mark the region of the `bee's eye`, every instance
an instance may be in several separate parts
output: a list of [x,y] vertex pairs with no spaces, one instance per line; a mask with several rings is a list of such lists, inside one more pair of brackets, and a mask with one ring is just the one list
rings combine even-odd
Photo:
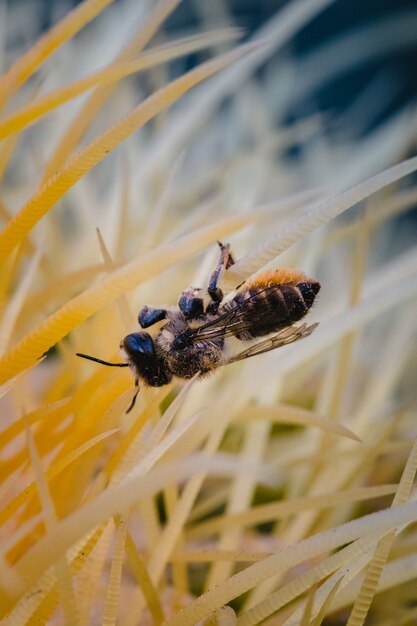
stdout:
[[142,332],[144,333],[133,333],[128,335],[123,339],[122,346],[128,354],[133,356],[140,354],[150,356],[154,355],[154,346],[152,338],[148,333]]

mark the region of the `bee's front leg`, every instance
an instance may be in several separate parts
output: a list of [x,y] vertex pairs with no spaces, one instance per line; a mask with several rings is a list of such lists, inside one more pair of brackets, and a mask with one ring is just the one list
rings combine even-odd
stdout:
[[230,244],[223,244],[219,241],[220,251],[220,255],[215,269],[212,273],[210,277],[207,290],[213,302],[214,303],[219,304],[223,298],[223,291],[217,286],[225,270],[235,263],[234,258],[230,251]]
[[134,395],[133,396],[131,402],[129,406],[126,410],[126,414],[130,412],[131,412],[135,405],[136,401],[139,391],[139,381],[137,378],[135,381],[135,387],[137,387],[138,388]]
[[150,306],[144,306],[140,311],[138,317],[138,321],[141,327],[145,329],[160,321],[166,319],[168,311],[167,309],[148,307]]

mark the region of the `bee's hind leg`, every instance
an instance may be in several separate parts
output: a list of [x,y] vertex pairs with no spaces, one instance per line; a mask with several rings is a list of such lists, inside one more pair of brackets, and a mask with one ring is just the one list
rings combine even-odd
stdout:
[[223,291],[217,286],[225,270],[234,264],[235,260],[230,251],[230,244],[225,244],[218,242],[220,249],[220,253],[216,268],[212,273],[210,277],[207,290],[212,301],[214,303],[218,305],[223,298]]

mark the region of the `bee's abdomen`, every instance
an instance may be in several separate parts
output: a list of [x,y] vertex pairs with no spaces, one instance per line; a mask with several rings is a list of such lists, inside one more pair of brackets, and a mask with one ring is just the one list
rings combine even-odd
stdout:
[[304,280],[300,282],[279,283],[266,285],[261,283],[258,287],[255,281],[249,282],[247,290],[243,284],[229,306],[238,306],[242,323],[241,328],[237,329],[236,337],[244,340],[265,335],[289,326],[304,317],[312,306],[316,296],[320,289],[320,283],[312,279],[307,279],[304,274],[300,273]]

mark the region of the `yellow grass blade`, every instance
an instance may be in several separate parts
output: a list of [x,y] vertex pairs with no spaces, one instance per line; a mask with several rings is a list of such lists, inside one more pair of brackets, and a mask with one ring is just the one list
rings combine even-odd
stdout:
[[116,531],[115,542],[105,602],[103,620],[103,626],[114,626],[116,623],[122,573],[123,562],[125,550],[125,545],[127,530],[126,521],[118,515],[115,519]]
[[[67,455],[51,464],[46,473],[46,478],[48,483],[55,477],[64,470],[72,463],[96,445],[108,437],[118,431],[114,429],[103,433],[85,442],[76,449],[72,451]],[[9,519],[22,505],[31,500],[36,495],[36,485],[33,481],[22,491],[17,494],[0,512],[0,525]]]
[[[316,581],[324,580],[325,575],[331,574],[320,586],[316,591],[313,609],[313,615],[317,615],[335,584],[342,578],[342,581],[337,598],[344,593],[346,588],[364,568],[375,546],[376,541],[376,537],[370,537],[359,540],[351,545],[335,554],[310,570],[306,575],[302,574],[298,579],[298,583],[304,587],[304,582],[306,578],[313,576]],[[301,613],[300,606],[282,626],[298,626],[298,620]],[[331,560],[338,563],[337,567],[328,568]],[[359,546],[361,550],[360,555],[356,549]],[[318,570],[322,571],[317,577]],[[336,597],[332,603],[332,608],[336,599]],[[333,574],[330,573],[334,570]]]
[[333,549],[360,537],[376,533],[383,533],[385,529],[399,526],[417,519],[417,503],[412,502],[390,509],[377,512],[346,523],[308,538],[284,549],[260,562],[255,564],[236,574],[217,587],[206,592],[166,622],[167,626],[191,626],[211,613],[211,612],[264,581],[280,573],[325,551]]
[[57,24],[50,29],[44,36],[39,39],[37,43],[15,62],[10,68],[7,73],[0,77],[0,110],[7,100],[42,64],[56,49],[70,39],[114,0],[85,0]]
[[[125,295],[121,295],[116,302],[119,317],[124,329],[126,329],[126,333],[131,327],[131,321],[133,318],[132,312],[130,311],[129,304]],[[105,242],[99,229],[97,229],[97,235],[100,249],[107,272],[110,272],[117,268],[109,252]]]
[[[415,552],[404,557],[390,561],[383,570],[380,582],[376,593],[380,594],[389,589],[392,589],[416,578],[417,574],[417,557]],[[363,578],[358,577],[354,580],[339,593],[331,607],[332,611],[337,611],[352,605],[359,593]]]
[[[41,184],[45,183],[57,170],[61,168],[73,152],[78,143],[95,118],[97,114],[113,90],[115,84],[109,84],[98,89],[93,93],[75,117],[63,135],[47,163]],[[154,36],[164,21],[182,0],[161,0],[156,5],[147,19],[117,57],[115,61],[125,61],[130,60],[142,50]]]
[[0,556],[0,588],[5,589],[10,594],[14,594],[18,595],[23,587],[23,582],[10,566],[6,559],[5,555],[7,551],[13,543],[13,541],[18,541],[34,528],[39,523],[41,516],[36,514],[33,518],[21,526],[17,531],[13,533],[12,537],[8,537],[4,539]]
[[326,613],[342,582],[342,578],[340,578],[333,587],[330,591],[315,619],[312,622],[311,626],[321,626],[324,619],[326,615]]
[[155,626],[162,624],[164,620],[164,616],[158,593],[154,586],[147,570],[146,565],[130,534],[128,532],[126,540],[126,553],[130,567],[143,593],[150,611],[154,620]]
[[[364,580],[362,584],[361,589],[356,599],[346,626],[362,626],[368,614],[371,604],[376,593],[380,578],[391,550],[394,541],[396,536],[396,530],[393,530],[384,537],[378,543],[371,561],[368,566]],[[394,498],[392,506],[394,507],[407,501],[409,497],[417,470],[417,440],[416,440],[410,453]]]
[[[41,503],[45,524],[48,531],[52,530],[56,521],[56,515],[54,503],[49,492],[48,485],[42,467],[34,439],[29,426],[26,426],[26,436],[36,485]],[[60,594],[64,617],[64,622],[65,626],[76,626],[78,622],[76,601],[69,567],[66,555],[64,553],[56,562],[55,568]]]
[[64,407],[68,407],[71,399],[65,398],[64,399],[42,406],[28,413],[21,418],[15,421],[0,433],[0,449],[3,449],[12,439],[20,434],[25,428],[25,424],[32,425],[47,416],[55,418],[61,414]]
[[228,606],[223,606],[216,610],[212,616],[204,623],[204,626],[236,626],[237,622],[236,614],[232,607]]
[[0,260],[5,259],[17,244],[24,239],[33,227],[66,192],[122,142],[159,113],[167,108],[193,87],[217,73],[237,60],[259,48],[259,46],[246,45],[237,48],[230,52],[204,63],[175,80],[152,95],[73,157],[50,179],[40,188],[0,233]]
[[108,461],[104,469],[107,476],[111,477],[111,482],[118,482],[128,473],[134,464],[137,450],[135,444],[138,440],[138,436],[149,419],[156,413],[159,415],[159,406],[166,397],[168,393],[165,389],[158,392],[153,400],[149,402],[130,428],[121,439],[114,453]]
[[[37,626],[40,624],[47,624],[59,603],[59,593],[53,568],[50,568],[41,578],[37,580],[35,586],[25,595],[21,599],[12,610],[4,621],[4,626]],[[104,541],[104,551],[110,539],[108,525],[106,529],[100,527],[86,539],[77,550],[70,550],[69,555],[71,571],[72,576],[79,574],[88,558],[91,557],[91,553],[99,543],[98,549],[101,553]],[[77,599],[78,599],[82,590],[77,593]],[[90,593],[94,590],[90,589]]]
[[114,64],[107,68],[56,90],[30,103],[0,120],[0,140],[23,130],[50,112],[91,89],[95,87],[114,83],[133,74],[137,73],[174,59],[214,45],[222,41],[232,40],[238,36],[238,32],[234,29],[219,30],[189,37],[145,52],[136,60]]
[[[79,588],[77,596],[80,613],[80,626],[89,626],[91,613],[95,599],[100,592],[102,581],[103,570],[106,564],[109,548],[113,538],[114,528],[114,524],[110,522],[100,528],[100,534],[90,550],[91,554],[77,577]],[[85,555],[85,546],[82,545],[72,562],[72,571],[74,571],[74,564]]]
[[0,398],[10,392],[16,384],[26,376],[28,372],[39,364],[43,361],[45,357],[33,362],[31,366],[21,371],[16,375],[9,379],[9,377],[5,383],[0,385]]
[[170,556],[170,561],[175,562],[187,563],[210,562],[228,561],[241,563],[259,561],[272,553],[270,552],[252,552],[241,550],[230,550],[208,549],[197,550],[185,549],[181,551],[177,550]]
[[[239,617],[239,626],[254,626],[286,605],[328,576],[333,572],[337,572],[346,563],[350,563],[359,557],[366,549],[375,544],[375,540],[370,537],[364,537],[326,558],[321,562],[295,577],[289,582],[283,585],[277,590],[271,593],[265,598],[249,609],[243,612]],[[298,610],[295,614],[295,619],[297,619],[297,613],[301,612]],[[317,593],[316,591],[315,604],[317,601]]]
[[4,302],[5,298],[10,286],[10,284],[14,277],[17,269],[18,268],[21,255],[21,248],[19,245],[0,265],[0,302]]
[[316,586],[312,586],[308,594],[307,600],[305,604],[303,612],[300,623],[300,626],[310,626],[313,605],[314,603],[314,599],[316,591]]

